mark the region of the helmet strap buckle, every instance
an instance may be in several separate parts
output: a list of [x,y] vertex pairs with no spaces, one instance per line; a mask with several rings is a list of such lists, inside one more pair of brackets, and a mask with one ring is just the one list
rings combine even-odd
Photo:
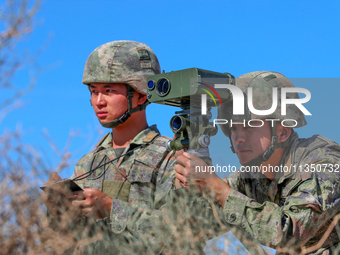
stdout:
[[272,135],[271,144],[271,146],[276,146],[274,145],[278,144],[278,136],[276,135]]
[[263,154],[262,157],[263,161],[265,161],[269,160],[270,156],[271,157],[275,150],[273,147],[274,146],[270,146]]

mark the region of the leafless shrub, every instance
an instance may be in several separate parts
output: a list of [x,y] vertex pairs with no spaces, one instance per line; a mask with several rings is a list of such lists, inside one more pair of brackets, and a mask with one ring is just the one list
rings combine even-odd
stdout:
[[[21,131],[19,127],[17,130],[7,131],[0,135],[0,220],[0,254],[24,254],[31,253],[40,243],[39,239],[40,221],[44,213],[40,200],[41,193],[37,188],[42,179],[46,179],[46,174],[49,170],[33,147],[22,142],[21,137]],[[18,99],[23,95],[32,89],[36,81],[37,73],[33,72],[27,84],[14,85],[13,81],[15,76],[19,70],[25,68],[36,69],[34,65],[36,56],[31,55],[23,50],[18,50],[18,46],[33,30],[33,19],[39,7],[39,1],[15,0],[8,0],[0,9],[0,99],[0,122],[13,110],[21,106]]]
[[[0,10],[0,27],[2,31],[0,33],[0,75],[1,73],[0,86],[1,93],[0,100],[0,108],[1,112],[0,116],[0,120],[11,110],[19,106],[18,99],[23,95],[32,90],[36,81],[38,72],[40,71],[36,62],[36,54],[31,54],[23,49],[19,50],[18,46],[33,30],[33,19],[36,13],[39,8],[40,2],[39,0],[34,1],[24,0],[7,0]],[[31,77],[27,85],[20,84],[20,85],[13,84],[13,80],[17,72],[24,68],[29,68],[31,72]]]
[[[42,183],[48,179],[48,174],[53,171],[59,172],[69,166],[70,154],[68,150],[69,145],[62,151],[58,150],[45,131],[47,139],[61,160],[56,168],[48,166],[37,151],[30,144],[25,144],[21,139],[21,129],[0,133],[0,254],[83,254],[88,245],[95,242],[106,238],[107,245],[106,250],[115,255],[119,250],[122,254],[135,253],[142,253],[153,254],[152,246],[161,245],[163,254],[201,254],[205,246],[205,241],[229,230],[222,222],[218,211],[213,202],[208,199],[194,202],[184,197],[175,197],[162,212],[162,216],[159,222],[153,222],[149,232],[141,233],[132,240],[122,235],[115,235],[90,218],[85,223],[79,216],[79,212],[72,210],[71,202],[62,191],[51,193],[47,190],[45,196],[52,196],[57,205],[54,217],[47,215],[45,207],[42,203],[41,192],[38,188]],[[40,4],[39,0],[31,2],[27,0],[8,0],[0,10],[0,66],[0,119],[0,123],[9,112],[21,106],[18,99],[33,88],[40,70],[35,60],[36,56],[17,50],[18,43],[33,31],[33,21]],[[243,247],[236,246],[234,250],[227,250],[232,239],[226,238],[223,245],[213,242],[209,245],[209,251],[220,254],[241,253],[247,253]],[[244,233],[232,230],[236,237],[242,241],[252,254],[264,254],[263,249]],[[33,73],[28,84],[14,85],[13,80],[16,73],[24,67],[33,68]],[[294,250],[288,247],[283,252],[295,254]],[[211,208],[208,210],[200,210],[203,208]]]

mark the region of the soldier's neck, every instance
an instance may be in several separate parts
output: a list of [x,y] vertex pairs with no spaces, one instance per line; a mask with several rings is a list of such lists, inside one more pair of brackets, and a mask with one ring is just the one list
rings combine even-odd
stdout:
[[[279,166],[281,159],[285,150],[286,149],[280,148],[278,149],[276,149],[272,156],[266,161],[262,163],[261,168],[262,173],[269,179],[273,181],[277,173],[277,171],[275,171],[275,166]],[[264,171],[265,170],[267,171]]]
[[135,137],[137,135],[142,131],[148,127],[147,121],[145,115],[139,114],[140,115],[131,116],[125,123],[121,124],[117,127],[112,129],[112,146],[114,149],[118,148],[127,147],[129,144]]

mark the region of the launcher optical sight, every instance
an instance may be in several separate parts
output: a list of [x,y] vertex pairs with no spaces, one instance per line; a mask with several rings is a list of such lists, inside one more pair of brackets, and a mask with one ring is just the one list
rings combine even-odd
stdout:
[[219,89],[214,87],[215,84],[235,84],[235,77],[228,73],[221,73],[195,68],[191,68],[182,70],[159,74],[148,77],[147,82],[148,86],[147,91],[147,97],[150,102],[165,105],[180,107],[183,111],[174,112],[177,114],[170,119],[170,128],[175,134],[175,138],[167,144],[168,149],[175,150],[188,149],[202,157],[209,157],[208,145],[210,144],[210,136],[214,136],[217,132],[217,128],[212,125],[214,123],[208,122],[211,118],[211,108],[219,105],[223,102],[231,100],[231,92],[227,89]]

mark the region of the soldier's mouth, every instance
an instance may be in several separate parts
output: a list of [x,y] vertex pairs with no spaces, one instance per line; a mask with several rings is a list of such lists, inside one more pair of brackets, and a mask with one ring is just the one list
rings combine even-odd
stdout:
[[251,152],[251,150],[240,150],[235,152],[238,154],[243,154],[249,152]]
[[99,118],[103,118],[107,117],[108,113],[109,112],[102,111],[98,111],[97,114],[98,119]]

